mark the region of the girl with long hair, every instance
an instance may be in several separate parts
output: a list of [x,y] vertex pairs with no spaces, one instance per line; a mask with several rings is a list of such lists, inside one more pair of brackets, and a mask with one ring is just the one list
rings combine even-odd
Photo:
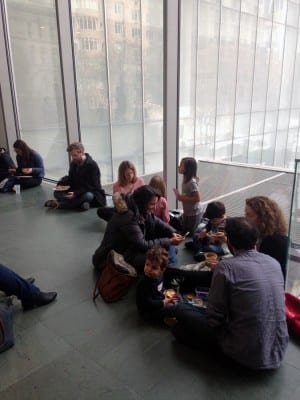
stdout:
[[182,191],[180,194],[176,189],[175,191],[176,199],[182,202],[183,210],[183,232],[189,232],[189,235],[192,236],[201,220],[203,212],[201,202],[200,204],[201,197],[198,184],[197,169],[197,162],[194,158],[190,157],[186,157],[181,160],[179,167],[179,174],[183,175]]
[[40,185],[45,173],[43,160],[39,153],[29,147],[25,141],[19,139],[14,142],[13,147],[16,154],[17,168],[13,168],[9,169],[10,176],[7,182],[3,191],[5,192],[14,191],[13,187],[16,185],[20,185],[21,190],[32,188]]

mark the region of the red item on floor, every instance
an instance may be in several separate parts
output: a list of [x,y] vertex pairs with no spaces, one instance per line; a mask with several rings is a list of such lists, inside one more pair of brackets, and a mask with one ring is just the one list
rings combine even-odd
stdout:
[[289,329],[290,333],[300,337],[300,298],[297,297],[289,293],[285,293],[286,310],[286,314],[287,322]]

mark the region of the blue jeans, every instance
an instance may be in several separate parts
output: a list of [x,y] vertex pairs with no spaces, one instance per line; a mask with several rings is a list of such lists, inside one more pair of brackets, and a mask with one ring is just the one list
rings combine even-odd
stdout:
[[37,297],[40,293],[40,289],[34,285],[28,282],[20,276],[4,265],[0,264],[0,290],[5,292],[8,296],[13,295],[17,296],[22,302],[30,302]]
[[58,201],[60,204],[59,208],[66,209],[71,209],[78,208],[80,207],[82,203],[87,202],[91,204],[95,198],[94,194],[90,192],[86,192],[81,195],[75,197],[71,199],[67,199],[63,196],[65,196],[65,192],[58,191],[54,191],[54,196]]

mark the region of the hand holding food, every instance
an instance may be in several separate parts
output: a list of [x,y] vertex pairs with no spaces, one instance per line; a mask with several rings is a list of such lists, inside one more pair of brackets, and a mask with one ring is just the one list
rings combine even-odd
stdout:
[[175,233],[173,233],[171,240],[170,238],[170,243],[174,245],[178,245],[179,244],[185,240],[185,237],[179,234]]

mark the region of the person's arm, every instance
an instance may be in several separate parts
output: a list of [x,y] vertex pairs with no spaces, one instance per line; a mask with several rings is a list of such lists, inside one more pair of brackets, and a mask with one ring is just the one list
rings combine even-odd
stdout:
[[132,192],[139,188],[140,187],[145,185],[144,179],[142,177],[138,177],[136,181],[133,186]]
[[165,248],[169,248],[172,240],[172,228],[167,232],[165,236],[159,236],[150,240],[146,240],[143,232],[136,219],[134,218],[129,222],[121,227],[120,225],[120,230],[125,238],[126,237],[132,247],[138,252],[146,252],[150,248],[156,246],[160,246]]
[[35,176],[43,177],[45,173],[44,170],[44,165],[42,157],[37,152],[33,152],[33,165],[31,168],[31,173],[34,177]]
[[188,202],[193,203],[200,202],[201,200],[201,196],[199,190],[192,192],[191,196],[190,194],[189,196],[178,193],[176,196],[177,200],[183,202]]
[[74,195],[77,196],[83,194],[88,191],[93,193],[96,191],[101,190],[100,177],[100,171],[98,165],[94,162],[90,164],[89,165],[86,174],[86,179],[85,186],[74,191]]
[[213,273],[213,277],[209,293],[207,307],[207,318],[210,326],[215,327],[223,326],[226,322],[228,317],[228,281],[226,277],[226,267],[224,262],[220,262],[216,267]]
[[119,182],[120,181],[118,181],[114,183],[113,186],[113,193],[119,192],[122,193],[122,187]]

